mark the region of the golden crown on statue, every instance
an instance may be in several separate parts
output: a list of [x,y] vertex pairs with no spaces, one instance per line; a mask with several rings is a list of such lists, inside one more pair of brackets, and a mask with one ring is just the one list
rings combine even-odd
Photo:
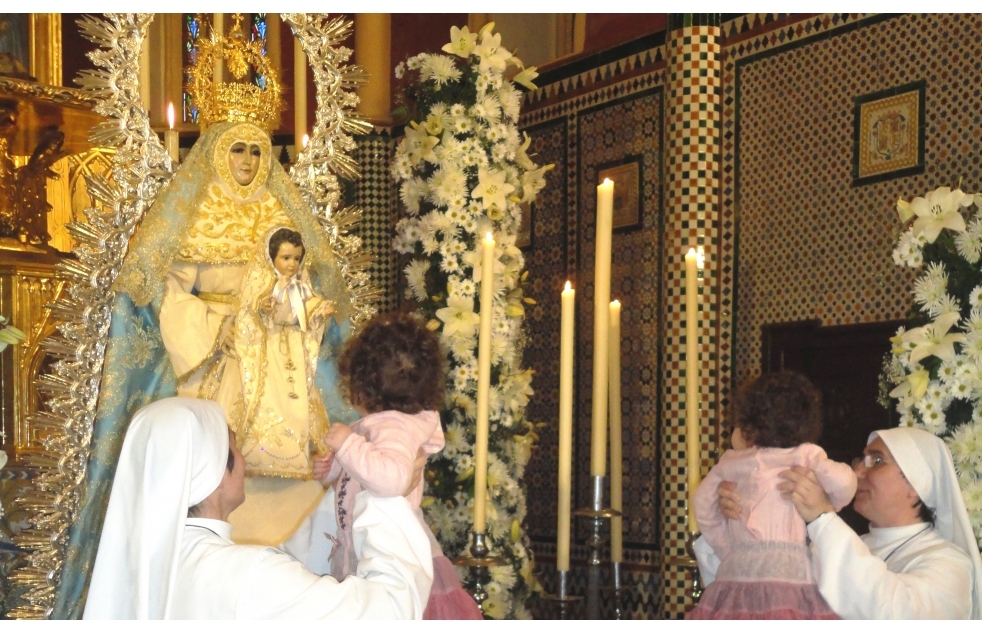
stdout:
[[[222,121],[252,122],[267,132],[272,131],[284,106],[280,96],[281,89],[276,77],[275,71],[262,51],[262,43],[257,40],[247,41],[241,30],[242,14],[234,14],[230,37],[218,36],[212,31],[210,39],[203,39],[199,42],[196,62],[189,71],[190,77],[188,91],[198,110],[199,123],[203,126]],[[224,60],[229,73],[237,80],[232,82],[215,82],[216,63]],[[265,90],[251,80],[250,70],[265,79]]]

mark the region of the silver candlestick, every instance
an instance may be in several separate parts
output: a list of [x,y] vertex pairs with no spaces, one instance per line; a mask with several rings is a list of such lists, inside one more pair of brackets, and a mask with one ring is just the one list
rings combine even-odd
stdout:
[[498,566],[504,564],[504,559],[497,556],[491,556],[485,532],[474,532],[472,543],[470,547],[471,556],[459,556],[454,561],[454,565],[476,568],[474,590],[470,593],[484,615],[483,604],[488,596],[485,588],[489,575],[488,569],[493,566]]
[[603,507],[603,476],[592,476],[592,483],[593,490],[591,506],[574,511],[573,515],[584,516],[592,519],[593,525],[593,532],[587,543],[589,551],[588,561],[587,610],[587,618],[593,620],[600,619],[600,586],[601,571],[600,567],[603,545],[601,534],[602,521],[622,514],[618,511]]

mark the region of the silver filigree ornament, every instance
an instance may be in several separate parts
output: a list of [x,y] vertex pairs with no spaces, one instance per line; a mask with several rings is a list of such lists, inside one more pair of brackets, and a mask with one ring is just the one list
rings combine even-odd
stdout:
[[[36,385],[45,402],[44,410],[30,417],[29,422],[44,437],[42,450],[24,455],[25,462],[38,470],[33,487],[17,503],[32,515],[30,528],[15,538],[16,543],[30,551],[26,565],[10,574],[11,586],[23,590],[23,602],[7,612],[14,619],[50,618],[65,557],[68,535],[83,496],[114,295],[110,288],[118,273],[134,230],[172,175],[175,167],[150,124],[139,90],[141,48],[154,14],[106,14],[102,18],[87,15],[78,22],[84,36],[100,47],[88,55],[97,69],[84,71],[76,81],[94,101],[94,111],[108,119],[90,130],[93,145],[115,149],[112,167],[107,175],[85,178],[95,205],[84,212],[88,222],[72,222],[66,225],[75,242],[75,259],[58,264],[58,275],[66,280],[66,291],[49,305],[59,333],[42,342],[42,349],[56,360],[52,372],[40,376]],[[368,79],[359,66],[344,66],[352,51],[339,46],[351,30],[351,22],[321,15],[283,14],[307,54],[313,69],[318,104],[316,122],[308,147],[302,152],[290,174],[326,232],[350,292],[353,311],[352,325],[359,326],[377,311],[373,303],[382,293],[370,284],[368,271],[375,257],[361,249],[361,239],[347,233],[362,220],[360,208],[340,208],[341,195],[336,173],[352,179],[359,175],[357,163],[347,154],[356,147],[350,134],[365,134],[372,127],[352,112],[359,99],[350,91]]]

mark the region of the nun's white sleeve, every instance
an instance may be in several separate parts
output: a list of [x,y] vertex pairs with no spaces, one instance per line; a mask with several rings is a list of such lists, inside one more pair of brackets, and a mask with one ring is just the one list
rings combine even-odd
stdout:
[[938,536],[935,546],[929,546],[904,564],[902,569],[890,570],[886,562],[873,554],[865,543],[839,516],[831,512],[821,516],[807,526],[812,543],[813,562],[820,592],[834,612],[844,619],[969,619],[971,614],[971,562]]
[[422,619],[432,583],[432,554],[428,539],[405,498],[376,498],[363,491],[355,499],[353,537],[358,560],[357,576],[350,576],[340,583],[330,576],[316,576],[290,556],[271,549],[253,565],[245,581],[236,606],[236,619],[304,618],[369,619]]

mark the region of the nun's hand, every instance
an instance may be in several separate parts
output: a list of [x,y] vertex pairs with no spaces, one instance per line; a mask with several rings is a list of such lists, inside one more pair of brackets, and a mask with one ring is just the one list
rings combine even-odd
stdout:
[[778,484],[777,488],[782,492],[782,497],[792,502],[799,514],[806,523],[810,523],[821,515],[828,512],[835,512],[829,497],[820,483],[816,475],[811,469],[801,466],[795,466],[778,474],[785,481]]
[[717,488],[718,503],[720,512],[725,518],[733,520],[739,520],[742,510],[742,500],[740,496],[736,491],[736,483],[731,481],[722,481]]

